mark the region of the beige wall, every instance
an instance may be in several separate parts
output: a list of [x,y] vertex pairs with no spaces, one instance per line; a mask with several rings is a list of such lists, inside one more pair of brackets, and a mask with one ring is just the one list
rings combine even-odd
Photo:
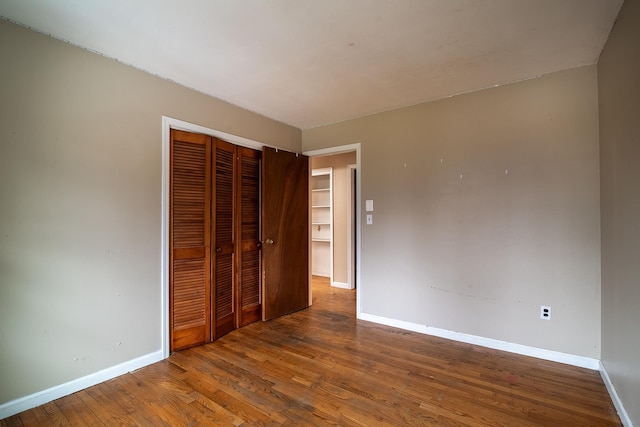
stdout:
[[598,63],[600,116],[602,249],[602,361],[634,425],[640,425],[640,271],[640,42],[640,2],[625,1],[613,30]]
[[[364,313],[592,358],[600,358],[600,255],[597,80],[595,65],[548,75],[540,78],[304,131],[302,137],[304,151],[361,142],[362,200],[374,199],[373,225],[363,225],[361,263],[361,308]],[[552,305],[552,321],[539,320],[540,305]]]
[[356,164],[356,152],[352,152],[334,155],[317,157],[311,159],[313,169],[329,167],[333,167],[333,212],[334,216],[333,223],[333,247],[334,251],[333,262],[334,271],[333,276],[334,282],[348,283],[348,223],[350,214],[349,203],[350,200],[349,175],[348,165]]
[[161,212],[161,116],[165,115],[299,152],[301,131],[112,61],[0,20],[0,84],[2,96],[0,111],[0,404],[160,350],[161,341],[160,258]]

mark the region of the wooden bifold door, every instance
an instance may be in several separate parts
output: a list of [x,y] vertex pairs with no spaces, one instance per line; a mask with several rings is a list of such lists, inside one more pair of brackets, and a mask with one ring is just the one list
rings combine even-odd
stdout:
[[[261,151],[240,147],[207,135],[190,133],[171,129],[169,288],[171,351],[210,342],[233,330],[258,320],[270,318],[308,307],[308,158],[265,148],[267,163],[263,164]],[[263,254],[261,231],[268,234]],[[268,195],[269,203],[262,203],[261,194]],[[261,222],[265,222],[265,230],[261,230]]]
[[170,260],[170,309],[171,351],[212,341],[234,329],[260,319],[262,309],[260,253],[260,151],[239,147],[206,135],[171,130]]

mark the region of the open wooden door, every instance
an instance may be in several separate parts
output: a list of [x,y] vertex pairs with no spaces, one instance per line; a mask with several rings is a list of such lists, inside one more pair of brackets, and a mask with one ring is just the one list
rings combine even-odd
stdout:
[[309,209],[308,186],[309,164],[308,157],[264,147],[262,158],[262,209],[263,297],[262,312],[264,321],[308,307],[309,303],[309,240],[308,236],[309,222]]

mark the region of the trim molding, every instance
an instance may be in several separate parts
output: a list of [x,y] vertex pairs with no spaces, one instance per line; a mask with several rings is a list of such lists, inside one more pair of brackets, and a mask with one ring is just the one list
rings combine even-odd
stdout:
[[600,374],[606,387],[619,416],[622,422],[624,427],[633,427],[633,424],[614,386],[602,361],[600,361]]
[[363,320],[434,336],[475,345],[542,359],[576,366],[594,370],[599,370],[601,362],[597,359],[580,356],[549,350],[488,338],[423,325],[384,317],[365,313],[360,313],[357,318]]
[[356,229],[356,200],[355,185],[359,179],[359,174],[357,164],[349,164],[347,167],[349,177],[348,178],[349,195],[348,196],[349,201],[348,204],[347,237],[347,284],[349,285],[349,289],[354,289],[354,278],[357,276],[355,270],[355,261],[358,257],[355,251],[354,233]]
[[72,394],[76,392],[116,377],[136,370],[164,359],[162,349],[154,352],[90,374],[27,396],[22,397],[5,403],[0,406],[0,419],[6,418],[21,412],[49,402],[58,398]]
[[330,274],[328,273],[315,270],[312,270],[311,275],[313,276],[317,276],[330,278]]
[[331,284],[331,286],[339,288],[346,289],[350,290],[353,289],[349,284],[349,283],[333,281]]

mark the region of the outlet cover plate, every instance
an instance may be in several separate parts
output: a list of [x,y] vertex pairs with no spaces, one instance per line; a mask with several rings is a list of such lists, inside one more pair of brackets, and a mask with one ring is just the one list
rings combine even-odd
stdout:
[[541,306],[540,309],[540,318],[544,320],[550,320],[551,318],[551,307],[549,306]]

